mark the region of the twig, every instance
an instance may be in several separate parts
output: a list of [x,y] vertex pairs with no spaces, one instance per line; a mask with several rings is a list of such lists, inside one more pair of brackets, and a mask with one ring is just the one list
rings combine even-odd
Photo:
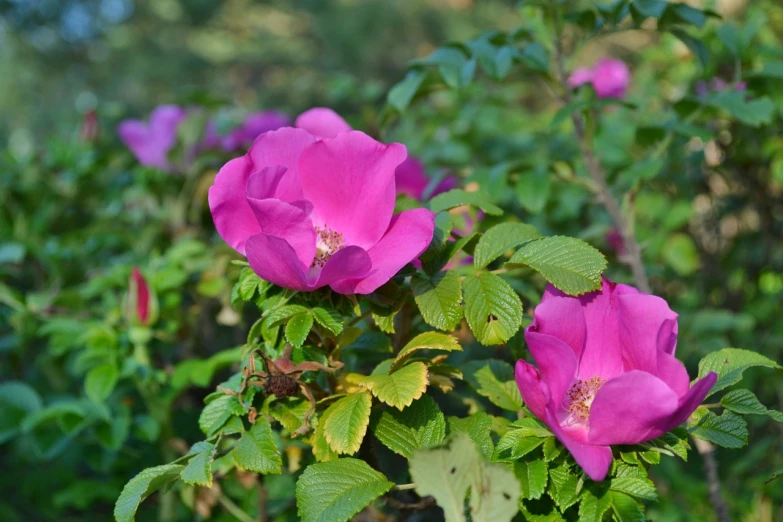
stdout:
[[[651,293],[650,286],[641,256],[641,249],[635,238],[632,224],[623,213],[620,205],[616,198],[612,195],[601,167],[594,153],[585,131],[584,122],[580,114],[574,111],[570,113],[575,135],[589,174],[594,184],[600,201],[609,214],[622,237],[626,254],[623,259],[630,267],[636,284],[643,293]],[[563,104],[568,105],[571,101],[571,96],[567,81],[564,64],[564,54],[562,46],[562,34],[557,20],[558,29],[555,43],[556,53],[556,71],[563,95]]]
[[256,522],[251,516],[247,514],[235,503],[229,498],[225,495],[221,494],[218,498],[218,501],[225,510],[227,511],[241,522]]
[[720,489],[720,481],[718,473],[717,464],[714,454],[714,447],[710,442],[693,437],[693,441],[697,451],[703,459],[704,463],[704,471],[707,479],[709,495],[710,500],[719,522],[731,522],[731,518],[726,504],[722,497]]

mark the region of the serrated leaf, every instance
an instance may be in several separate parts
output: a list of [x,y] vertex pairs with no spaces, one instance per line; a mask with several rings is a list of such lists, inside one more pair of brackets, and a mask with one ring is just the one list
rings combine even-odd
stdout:
[[749,436],[747,426],[747,422],[740,416],[730,411],[724,411],[723,415],[718,416],[711,412],[706,412],[694,427],[689,430],[690,434],[695,437],[712,442],[719,446],[729,448],[740,448],[747,445]]
[[274,441],[270,424],[265,418],[258,417],[250,430],[244,433],[237,446],[232,452],[237,465],[246,470],[262,474],[279,474],[282,470],[282,457]]
[[308,312],[307,308],[301,305],[293,304],[288,304],[271,310],[265,320],[265,323],[270,327],[278,326],[295,315]]
[[611,497],[611,505],[618,522],[646,522],[646,517],[636,501],[631,497],[621,492],[613,491],[609,494]]
[[250,301],[254,298],[255,293],[262,281],[252,269],[248,267],[244,267],[240,273],[239,279],[237,283],[237,291],[242,300],[246,301]]
[[207,436],[211,436],[219,431],[223,426],[232,416],[244,414],[244,409],[235,396],[223,395],[212,401],[207,404],[202,411],[199,417],[199,427]]
[[474,251],[474,264],[475,268],[480,269],[484,268],[507,251],[530,241],[541,237],[540,233],[536,228],[531,225],[520,223],[502,223],[491,228],[484,233],[479,240]]
[[168,464],[143,470],[126,484],[115,504],[114,515],[116,522],[134,522],[136,510],[143,500],[158,489],[177,479],[184,468],[182,465]]
[[425,364],[419,361],[415,361],[387,375],[382,374],[368,376],[360,381],[360,385],[365,386],[377,398],[381,401],[400,410],[408,406],[415,400],[422,396],[429,382],[427,368]]
[[462,366],[461,368],[466,379],[480,395],[488,398],[492,403],[505,410],[516,412],[520,410],[523,404],[522,398],[515,380],[513,368],[506,362],[493,359],[479,361],[472,361]]
[[526,461],[518,461],[514,463],[514,472],[521,486],[521,497],[525,499],[539,499],[545,491],[548,480],[548,468],[546,462],[538,460],[528,462]]
[[755,414],[766,415],[769,411],[750,390],[742,389],[738,389],[729,392],[721,398],[720,403],[723,407],[736,413],[743,414]]
[[446,522],[465,522],[465,501],[468,491],[477,484],[481,484],[481,462],[476,447],[467,435],[457,434],[450,442],[448,448],[423,450],[415,452],[409,462],[410,474],[416,486],[417,493],[421,496],[433,496],[444,512]]
[[311,313],[307,312],[292,316],[286,325],[285,332],[286,340],[295,347],[300,347],[306,339],[313,325],[313,317]]
[[387,103],[401,113],[405,111],[415,96],[423,82],[426,76],[426,71],[413,69],[409,71],[404,79],[389,90],[387,97]]
[[560,511],[564,511],[576,502],[578,497],[579,479],[576,475],[572,474],[565,465],[560,467],[551,469],[549,475],[549,493]]
[[43,408],[43,403],[37,392],[29,385],[20,381],[8,381],[0,384],[0,444],[15,436],[22,427],[23,420],[29,415],[35,414]]
[[612,499],[611,494],[604,489],[597,495],[587,487],[582,494],[579,506],[579,522],[602,522],[604,515],[610,508]]
[[411,284],[415,300],[423,318],[426,323],[441,330],[451,331],[459,324],[463,316],[462,301],[462,289],[460,279],[456,272],[448,270],[438,272],[428,279],[418,276],[413,278]]
[[436,332],[426,332],[416,336],[403,347],[395,359],[390,369],[392,372],[400,368],[407,360],[412,355],[416,352],[422,350],[434,350],[451,352],[452,351],[461,351],[462,349],[456,337],[447,334]]
[[491,203],[486,196],[480,192],[468,192],[461,189],[454,189],[436,196],[430,201],[430,209],[436,213],[460,206],[467,205],[478,207],[486,213],[490,215],[498,216],[503,214],[502,209]]
[[492,345],[505,343],[521,328],[523,308],[520,298],[509,284],[497,275],[485,272],[469,276],[464,280],[463,285],[465,304],[465,316],[470,327],[479,342],[485,345]]
[[676,429],[653,440],[652,445],[660,446],[676,455],[682,459],[687,461],[688,453],[690,449],[690,446],[687,439],[687,432],[681,428]]
[[344,327],[344,323],[341,315],[337,311],[330,307],[321,306],[317,306],[311,309],[315,321],[336,336],[343,332]]
[[333,403],[325,412],[323,421],[324,435],[331,449],[340,454],[354,454],[359,448],[366,433],[370,418],[370,413],[372,401],[369,392],[358,392],[346,396]]
[[94,402],[103,402],[111,393],[116,385],[119,375],[116,365],[112,364],[103,364],[92,369],[87,373],[84,386],[86,395]]
[[270,415],[276,420],[281,423],[284,429],[290,433],[294,432],[302,426],[305,415],[310,408],[310,402],[301,399],[289,397],[283,400],[278,400],[271,404]]
[[562,452],[563,448],[559,443],[555,437],[550,437],[545,440],[543,446],[543,451],[544,457],[546,462],[551,462]]
[[298,513],[303,522],[346,522],[377,498],[391,489],[394,485],[381,473],[373,469],[364,461],[351,458],[343,458],[334,461],[310,465],[299,478],[296,485],[296,494]]
[[706,355],[699,363],[698,380],[704,377],[713,370],[718,376],[718,380],[710,391],[707,397],[740,381],[742,377],[743,372],[749,368],[758,366],[776,369],[781,369],[781,366],[763,355],[747,350],[732,348],[725,348]]
[[560,236],[554,236],[540,239],[527,244],[515,253],[509,261],[509,264],[529,266],[540,273],[548,281],[562,291],[570,295],[579,295],[601,288],[601,275],[607,265],[605,257],[593,247],[585,242],[575,238]]
[[409,459],[415,450],[434,446],[440,443],[445,436],[445,417],[431,397],[424,395],[402,411],[394,409],[386,409],[379,416],[374,428],[374,433],[380,442],[396,453]]
[[503,435],[496,446],[492,461],[515,461],[533,450],[545,442],[545,438],[533,436],[525,433],[525,430],[513,429]]
[[470,437],[479,449],[486,459],[490,458],[494,450],[494,444],[490,433],[492,422],[490,416],[486,413],[480,411],[466,418],[450,417],[448,419],[449,432],[452,434],[457,433],[465,433]]
[[327,409],[318,420],[317,424],[315,428],[311,442],[313,450],[313,454],[318,462],[325,462],[339,459],[339,454],[333,451],[325,438],[324,427],[325,423],[328,418],[329,410]]
[[204,441],[194,444],[188,454],[195,454],[190,459],[185,467],[181,472],[180,476],[183,482],[192,485],[199,485],[208,487],[212,487],[212,472],[211,465],[215,451],[215,445]]
[[658,501],[658,495],[654,484],[648,479],[627,476],[625,477],[616,477],[611,480],[610,487],[611,491],[618,491],[642,500],[654,501]]

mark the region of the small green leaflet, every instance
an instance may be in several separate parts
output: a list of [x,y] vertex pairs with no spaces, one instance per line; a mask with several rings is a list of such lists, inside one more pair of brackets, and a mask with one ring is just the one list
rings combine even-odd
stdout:
[[605,257],[596,249],[582,240],[561,236],[555,236],[535,240],[523,246],[512,256],[508,263],[512,265],[526,265],[537,271],[549,282],[562,291],[570,295],[579,295],[601,288],[601,275],[607,265]]
[[280,474],[282,469],[282,457],[274,441],[270,423],[264,418],[258,417],[252,428],[244,433],[237,446],[232,452],[236,463],[244,469],[262,474]]
[[509,284],[497,275],[486,272],[481,272],[476,275],[468,276],[463,283],[463,287],[465,302],[465,316],[470,327],[479,342],[487,346],[499,344],[506,342],[521,328],[523,308],[520,298]]
[[353,454],[358,450],[368,428],[372,400],[368,392],[358,392],[346,396],[333,403],[326,411],[322,420],[323,433],[330,448],[337,453],[346,454]]
[[744,371],[751,367],[760,366],[780,370],[781,366],[763,355],[747,350],[732,348],[725,348],[709,354],[700,361],[699,366],[698,379],[705,377],[709,372],[713,371],[717,373],[719,379],[709,392],[708,397],[717,392],[740,381]]
[[195,443],[189,452],[192,456],[185,467],[181,472],[181,477],[182,481],[188,484],[212,487],[212,475],[211,464],[214,457],[216,446],[205,441]]
[[134,522],[136,510],[143,500],[158,489],[171,482],[178,479],[185,466],[171,464],[145,469],[128,482],[123,489],[115,505],[114,514],[116,522]]
[[502,223],[489,229],[482,235],[477,244],[474,253],[474,264],[475,268],[480,269],[484,268],[507,251],[528,242],[541,237],[540,233],[536,228],[531,225],[520,223]]
[[689,430],[690,434],[695,437],[712,442],[719,446],[727,448],[740,448],[747,445],[749,436],[747,427],[747,423],[744,418],[730,411],[724,411],[722,415],[718,416],[708,410],[699,420],[694,427]]
[[523,403],[518,387],[514,378],[514,370],[508,363],[494,359],[479,361],[472,361],[460,367],[466,379],[480,395],[486,397],[493,403],[503,409],[514,412],[520,411]]
[[199,427],[207,436],[211,436],[220,430],[232,416],[244,414],[244,409],[235,396],[223,395],[208,403],[201,412],[199,419]]
[[548,480],[548,474],[547,463],[539,460],[527,461],[520,460],[514,463],[514,472],[521,485],[522,498],[527,499],[540,499],[545,490]]
[[611,480],[610,487],[611,491],[618,491],[637,498],[641,500],[653,501],[657,501],[658,497],[656,489],[651,480],[645,478],[631,477],[616,477]]
[[477,446],[486,459],[490,458],[494,450],[494,445],[490,434],[492,421],[489,415],[484,412],[480,411],[466,418],[452,417],[447,418],[450,435],[451,434],[462,432],[467,434]]
[[503,214],[502,209],[491,203],[486,196],[479,192],[467,192],[461,189],[455,189],[435,196],[430,202],[430,210],[436,213],[453,208],[465,205],[470,205],[479,208],[489,215],[498,216]]
[[364,461],[351,458],[343,458],[338,460],[310,465],[299,478],[296,485],[296,496],[299,516],[303,522],[346,522],[377,498],[391,489],[394,484],[381,473],[373,469]]
[[445,436],[445,429],[446,425],[444,416],[433,399],[426,394],[401,411],[394,409],[385,409],[378,417],[374,424],[373,431],[377,439],[390,449],[406,458],[410,458],[415,450],[434,446],[440,443]]
[[411,282],[415,301],[426,323],[441,330],[448,331],[455,329],[462,319],[463,315],[462,302],[462,287],[459,277],[456,272],[449,270],[436,272],[432,277],[415,276]]
[[408,406],[415,400],[422,396],[429,383],[427,366],[423,362],[415,361],[397,370],[393,370],[390,374],[379,374],[366,377],[360,381],[360,385],[365,386],[377,398],[382,402],[401,410]]
[[103,402],[111,393],[116,385],[119,375],[118,369],[115,364],[104,364],[94,368],[88,372],[85,381],[85,392],[90,399],[95,402]]
[[313,325],[313,316],[309,311],[295,315],[286,323],[285,332],[286,340],[295,347],[300,347],[306,339]]
[[750,414],[767,415],[778,422],[783,422],[783,413],[773,410],[767,409],[750,390],[742,389],[737,389],[729,392],[721,398],[720,404],[725,408],[739,414]]
[[416,336],[402,348],[391,366],[390,371],[395,371],[403,365],[411,355],[421,350],[434,350],[451,352],[452,351],[461,351],[462,349],[456,337],[450,335],[437,332],[426,332]]

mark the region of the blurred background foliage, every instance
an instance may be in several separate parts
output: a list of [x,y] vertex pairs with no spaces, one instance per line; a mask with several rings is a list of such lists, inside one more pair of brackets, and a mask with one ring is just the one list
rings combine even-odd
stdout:
[[[631,281],[610,239],[612,227],[603,209],[594,204],[577,168],[579,150],[570,135],[552,123],[559,108],[546,82],[520,68],[498,82],[485,75],[460,90],[440,89],[417,101],[398,119],[382,111],[389,89],[405,77],[407,65],[447,42],[468,40],[487,30],[508,31],[520,25],[541,31],[532,12],[509,0],[301,0],[260,2],[248,0],[0,0],[0,142],[7,145],[0,158],[0,379],[29,382],[35,392],[2,385],[0,427],[0,521],[106,521],[122,485],[141,468],[172,460],[200,437],[197,422],[203,399],[234,361],[249,324],[231,305],[231,286],[238,276],[231,251],[216,238],[205,203],[206,190],[225,156],[205,154],[186,176],[170,176],[138,165],[117,139],[114,128],[122,118],[143,116],[158,104],[200,105],[209,110],[279,109],[293,116],[312,106],[331,106],[358,128],[404,142],[427,163],[431,175],[452,172],[545,233],[581,236],[610,256],[609,278]],[[715,20],[692,34],[702,44],[691,46],[653,27],[604,35],[579,48],[569,69],[609,54],[627,61],[634,73],[628,104],[607,108],[595,136],[596,150],[617,192],[631,209],[653,287],[680,315],[679,355],[691,369],[708,352],[730,345],[755,350],[779,361],[783,352],[783,88],[783,7],[775,0],[727,1],[699,3],[719,12],[748,39],[733,50]],[[763,483],[783,462],[783,431],[764,417],[752,417],[750,449],[717,452],[725,498],[736,520],[771,522],[783,518],[781,483]],[[653,520],[711,520],[713,516],[699,456],[684,464],[668,458],[654,472],[662,500],[647,511]],[[123,322],[124,294],[131,266],[140,265],[157,293],[161,312],[149,346],[155,369],[144,389],[132,381],[136,331]],[[237,520],[235,512],[259,510],[257,487],[234,475],[221,482],[224,492],[191,488],[181,493],[183,520]],[[717,77],[727,82],[747,82],[749,97],[764,98],[770,104],[736,111],[693,107],[699,84]],[[265,501],[272,519],[291,520],[292,477],[270,478]],[[783,385],[750,371],[745,382],[766,406],[781,409]],[[83,381],[92,369],[107,364],[119,366],[116,388],[106,397]],[[100,136],[92,141],[78,138],[86,115],[95,110]],[[529,314],[541,290],[521,281],[516,284]],[[140,520],[154,520],[154,510],[138,516]],[[688,129],[671,131],[674,120]]]

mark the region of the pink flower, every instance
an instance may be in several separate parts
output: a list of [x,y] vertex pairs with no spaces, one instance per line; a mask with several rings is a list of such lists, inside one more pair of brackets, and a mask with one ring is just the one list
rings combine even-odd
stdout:
[[229,161],[219,172],[209,192],[209,202],[216,228],[223,239],[237,251],[246,255],[251,267],[261,278],[283,287],[303,291],[311,291],[327,285],[341,294],[365,294],[373,292],[424,251],[431,241],[434,229],[434,214],[426,209],[413,209],[394,215],[395,197],[394,171],[406,158],[406,148],[400,144],[385,145],[358,131],[342,132],[333,137],[320,139],[303,128],[283,128],[260,135],[245,156]]
[[158,168],[168,172],[171,168],[168,159],[168,154],[177,142],[177,129],[186,116],[186,110],[174,105],[162,105],[153,110],[149,119],[149,123],[145,123],[139,120],[125,120],[118,127],[118,135],[142,165]]
[[625,63],[620,60],[609,58],[604,58],[597,63],[593,68],[576,68],[568,79],[568,83],[571,88],[575,88],[587,83],[592,83],[598,98],[623,98],[629,86],[631,79],[630,71]]
[[[303,113],[296,119],[295,126],[306,130],[315,136],[323,138],[334,137],[340,133],[352,130],[351,126],[333,110],[319,107],[311,109]],[[425,172],[424,166],[417,158],[408,156],[404,162],[396,169],[395,176],[397,193],[406,195],[414,199],[421,201],[430,181]],[[450,190],[456,186],[456,177],[450,176],[443,179],[433,190],[431,196]]]
[[700,404],[716,381],[718,375],[711,373],[690,387],[690,379],[684,365],[674,357],[677,335],[677,316],[662,298],[641,293],[632,287],[603,280],[602,289],[577,298],[567,296],[549,286],[534,313],[534,323],[525,330],[526,341],[538,368],[520,360],[516,366],[516,380],[526,404],[553,432],[572,454],[577,462],[593,480],[604,480],[613,459],[610,445],[632,445],[658,437],[683,423]]
[[266,132],[290,125],[290,120],[287,115],[276,111],[263,111],[249,114],[241,125],[234,129],[224,136],[218,134],[215,123],[211,121],[207,123],[202,144],[202,148],[212,148],[220,146],[227,152],[233,152],[250,146],[259,135]]
[[151,317],[151,304],[150,291],[146,281],[138,267],[134,267],[132,271],[128,286],[127,308],[126,312],[130,323],[135,324],[147,325],[150,321]]

